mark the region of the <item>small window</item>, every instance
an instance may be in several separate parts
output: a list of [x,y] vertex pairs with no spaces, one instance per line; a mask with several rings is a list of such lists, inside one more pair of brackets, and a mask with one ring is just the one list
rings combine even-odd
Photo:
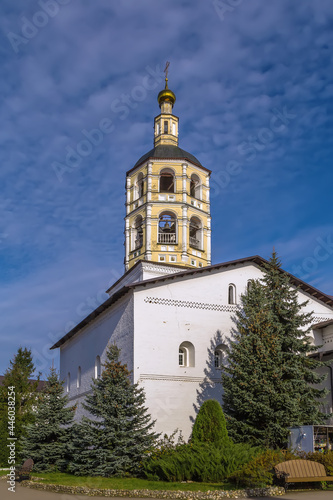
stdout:
[[100,378],[101,374],[101,365],[100,356],[98,355],[96,356],[95,365],[95,378]]
[[248,280],[247,285],[247,290],[248,292],[252,289],[253,285],[253,280]]
[[68,372],[67,377],[66,391],[69,392],[70,392],[70,372]]
[[168,122],[166,121],[164,121],[164,133],[167,134],[168,134]]
[[229,284],[228,291],[228,304],[236,304],[236,289],[235,285],[231,284]]
[[79,365],[77,375],[77,388],[80,388],[81,384],[81,368]]
[[227,346],[225,344],[221,344],[217,346],[216,347],[214,353],[214,366],[216,369],[220,369],[222,367],[224,358],[225,358]]
[[192,343],[188,341],[184,341],[179,347],[179,366],[188,367],[194,367],[195,365],[195,352],[194,347]]

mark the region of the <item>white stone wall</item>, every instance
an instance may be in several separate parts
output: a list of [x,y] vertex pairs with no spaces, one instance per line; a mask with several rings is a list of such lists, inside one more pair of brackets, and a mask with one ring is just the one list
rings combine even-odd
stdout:
[[[259,268],[252,264],[244,264],[240,266],[223,270],[214,270],[208,275],[191,275],[187,279],[174,277],[171,281],[136,288],[134,311],[134,380],[139,381],[146,391],[147,402],[153,418],[157,420],[156,429],[160,432],[171,434],[176,428],[181,429],[185,438],[189,437],[198,406],[205,399],[213,397],[221,401],[222,389],[220,382],[220,371],[214,368],[214,346],[226,342],[234,325],[231,318],[235,306],[228,306],[228,287],[231,283],[236,286],[238,303],[240,294],[245,291],[249,279],[260,278],[262,274]],[[178,363],[178,352],[180,344],[185,341],[191,342],[195,348],[195,367],[181,367]],[[314,311],[316,316],[333,317],[332,310],[318,301],[311,298],[306,308],[307,311]],[[213,380],[213,388],[204,381],[207,377]],[[300,301],[310,298],[300,291]]]
[[[115,342],[122,350],[121,358],[133,372],[133,382],[139,382],[146,392],[146,405],[156,423],[156,431],[170,434],[177,428],[182,431],[185,439],[189,437],[198,408],[205,399],[212,398],[222,401],[222,389],[220,371],[214,367],[214,351],[217,344],[227,343],[234,325],[232,318],[236,306],[228,305],[228,285],[232,284],[236,286],[237,303],[246,289],[248,280],[262,277],[262,271],[251,262],[223,269],[213,269],[208,273],[188,275],[154,283],[144,283],[139,285],[79,332],[61,348],[61,377],[65,379],[69,370],[71,375],[70,403],[79,402],[76,418],[82,417],[81,403],[90,386],[94,371],[96,355],[100,355],[103,364],[108,341]],[[332,309],[302,292],[299,292],[299,301],[310,300],[305,310],[314,312],[315,322],[323,321],[333,317]],[[178,360],[179,345],[183,342],[191,342],[195,349],[195,366],[180,367]],[[314,345],[323,344],[322,332],[316,331],[313,338]],[[80,364],[82,370],[80,390],[76,386],[77,369]]]
[[[106,358],[106,350],[109,342],[114,343],[121,349],[121,358],[122,362],[127,363],[129,370],[133,370],[133,293],[129,292],[128,294],[120,299],[92,322],[85,326],[83,330],[79,332],[61,348],[60,359],[60,375],[62,380],[65,380],[65,390],[68,371],[71,375],[71,382],[69,396],[71,404],[78,402],[78,408],[75,419],[80,419],[83,413],[81,404],[85,396],[90,389],[91,383],[94,376],[96,355],[100,355],[102,365]],[[79,365],[81,368],[81,387],[77,389],[77,373]]]

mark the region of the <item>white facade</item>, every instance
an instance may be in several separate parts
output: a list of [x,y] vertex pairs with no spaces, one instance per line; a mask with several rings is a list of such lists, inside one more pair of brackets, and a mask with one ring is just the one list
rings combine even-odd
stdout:
[[[215,365],[215,348],[227,343],[234,325],[232,317],[237,306],[229,303],[228,288],[233,285],[236,292],[236,305],[241,293],[245,292],[249,280],[262,277],[262,272],[258,264],[259,258],[250,258],[228,263],[184,272],[159,264],[140,262],[109,290],[110,298],[98,309],[54,346],[61,348],[61,378],[66,380],[70,372],[69,394],[71,402],[77,401],[81,403],[90,386],[91,380],[95,375],[97,355],[104,362],[108,342],[115,342],[121,349],[121,358],[132,372],[133,382],[137,382],[145,389],[147,406],[159,432],[170,434],[176,429],[181,430],[186,440],[190,435],[193,422],[198,408],[203,400],[214,397],[222,403],[222,390],[220,371]],[[310,300],[305,310],[314,313],[315,323],[321,325],[333,320],[333,300],[322,294],[320,300],[315,297],[320,295],[311,287],[302,286],[305,291],[299,291],[299,301]],[[333,325],[314,329],[313,340],[323,353],[332,351]],[[325,403],[328,411],[332,405],[331,392]],[[81,385],[77,388],[77,375],[81,366]],[[333,381],[329,378],[325,383],[331,391]],[[82,409],[79,403],[77,418],[81,417]],[[183,352],[180,366],[179,351],[181,346]]]

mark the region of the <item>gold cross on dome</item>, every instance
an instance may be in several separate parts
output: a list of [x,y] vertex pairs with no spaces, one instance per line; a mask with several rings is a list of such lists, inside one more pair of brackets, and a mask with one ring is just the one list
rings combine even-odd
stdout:
[[170,62],[168,61],[167,60],[166,65],[164,71],[167,79],[168,76],[168,69],[170,65]]

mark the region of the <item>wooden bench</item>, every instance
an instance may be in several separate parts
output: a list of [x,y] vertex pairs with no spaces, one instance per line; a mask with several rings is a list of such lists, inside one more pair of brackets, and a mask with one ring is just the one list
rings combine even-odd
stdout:
[[15,474],[16,476],[16,480],[22,481],[24,479],[30,479],[30,475],[33,468],[34,462],[31,458],[26,460],[20,468],[16,468]]
[[333,476],[327,476],[325,468],[323,465],[317,462],[307,460],[303,460],[292,460],[285,462],[281,463],[274,467],[277,478],[284,480],[285,483],[308,482],[316,482],[333,481]]

